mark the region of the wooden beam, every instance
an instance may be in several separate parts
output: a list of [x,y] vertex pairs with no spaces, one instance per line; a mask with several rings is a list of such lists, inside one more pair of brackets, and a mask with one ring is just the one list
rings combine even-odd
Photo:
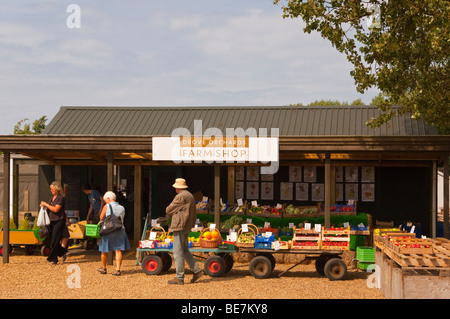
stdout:
[[330,228],[330,217],[331,195],[331,170],[330,155],[328,152],[325,156],[325,205],[324,209],[325,213],[325,228]]
[[[113,171],[114,154],[112,153],[108,153],[107,162],[107,191],[113,191],[114,176]],[[107,261],[108,265],[113,265],[113,258],[114,252],[109,252]]]
[[142,227],[142,170],[142,166],[137,164],[134,168],[134,223],[133,240],[135,245],[137,245],[141,237]]
[[449,239],[449,184],[449,154],[444,154],[443,167],[443,207],[444,211],[443,230],[443,237]]
[[228,189],[228,203],[231,204],[235,202],[235,167],[233,166],[229,166],[228,169],[228,185],[227,183]]
[[3,226],[4,224],[3,231],[3,264],[9,263],[9,229],[10,207],[9,203],[10,197],[10,178],[9,174],[10,170],[10,152],[4,152],[3,157],[4,162],[3,163]]
[[216,226],[217,229],[220,229],[220,165],[218,164],[214,164],[214,219]]

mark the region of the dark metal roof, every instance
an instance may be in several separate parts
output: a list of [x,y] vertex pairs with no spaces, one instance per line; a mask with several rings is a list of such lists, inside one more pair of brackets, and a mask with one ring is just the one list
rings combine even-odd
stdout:
[[370,128],[364,123],[371,118],[376,117],[381,113],[376,106],[313,106],[295,107],[291,106],[269,107],[77,107],[62,107],[46,128],[43,134],[56,135],[93,135],[154,136],[170,136],[175,128],[186,128],[194,135],[194,120],[202,120],[202,129],[216,127],[226,134],[226,128],[244,128],[242,129],[255,128],[259,133],[259,128],[267,128],[270,136],[270,128],[278,128],[280,136],[409,136],[439,135],[434,127],[426,125],[423,120],[414,120],[407,114],[395,117],[388,123],[378,128]]

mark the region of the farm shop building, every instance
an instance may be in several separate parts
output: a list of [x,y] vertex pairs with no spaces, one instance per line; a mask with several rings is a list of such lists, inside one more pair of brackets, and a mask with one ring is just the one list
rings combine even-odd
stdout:
[[[370,128],[365,125],[367,120],[379,114],[378,108],[370,106],[347,106],[343,107],[62,107],[41,135],[33,136],[12,135],[0,136],[0,151],[4,151],[4,171],[10,171],[10,156],[17,153],[39,161],[39,200],[45,200],[50,196],[48,185],[54,180],[59,180],[67,187],[68,209],[80,211],[81,221],[87,216],[87,197],[80,191],[83,184],[90,183],[101,191],[115,189],[121,195],[119,201],[125,206],[127,213],[126,226],[130,239],[139,240],[145,215],[157,218],[165,215],[165,208],[175,195],[172,185],[176,177],[186,178],[190,191],[220,202],[235,203],[237,199],[257,201],[259,205],[292,204],[296,206],[316,206],[321,202],[326,225],[330,223],[334,205],[350,201],[357,202],[357,212],[370,214],[374,221],[393,221],[396,226],[406,221],[421,222],[423,235],[437,236],[437,174],[439,169],[446,168],[444,180],[448,181],[448,167],[450,148],[450,136],[438,135],[436,129],[406,115],[400,116],[379,128]],[[223,147],[241,147],[238,154],[244,154],[237,161],[199,158],[188,163],[186,158],[170,159],[169,155],[158,158],[156,152],[165,152],[151,143],[173,136],[187,138],[202,137],[202,142],[214,140],[213,147],[221,147],[218,153],[225,153]],[[261,157],[252,157],[255,152],[248,148],[252,137],[256,137],[262,149],[266,140],[270,145]],[[444,220],[444,235],[448,237],[448,216]],[[215,221],[219,221],[219,205],[214,206]],[[7,201],[3,201],[4,211],[10,210]],[[448,204],[448,190],[446,197],[444,188],[444,206]],[[4,187],[4,196],[9,196],[9,187]],[[232,132],[232,142],[225,140],[231,136],[226,132]],[[218,154],[204,151],[198,154]],[[221,137],[226,145],[219,145]],[[5,176],[4,186],[10,182]]]

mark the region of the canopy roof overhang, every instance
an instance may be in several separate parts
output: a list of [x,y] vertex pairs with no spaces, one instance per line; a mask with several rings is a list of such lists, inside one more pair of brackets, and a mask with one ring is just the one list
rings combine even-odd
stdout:
[[[280,161],[304,161],[317,160],[321,162],[326,154],[330,154],[332,161],[375,161],[379,162],[392,161],[442,161],[444,153],[450,153],[450,136],[306,136],[280,136],[279,141],[279,155]],[[105,165],[110,154],[112,154],[116,165],[163,165],[168,163],[152,161],[152,136],[89,136],[67,135],[12,135],[0,136],[0,151],[22,154],[28,157],[45,161],[52,165]]]

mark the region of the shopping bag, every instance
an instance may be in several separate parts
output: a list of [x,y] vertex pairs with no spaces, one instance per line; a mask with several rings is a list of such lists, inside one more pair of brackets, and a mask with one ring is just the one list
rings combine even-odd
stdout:
[[40,227],[45,226],[50,224],[50,219],[48,215],[47,210],[42,206],[40,209],[38,216],[37,222],[36,222],[38,227]]
[[103,222],[100,223],[99,235],[102,236],[106,235],[112,232],[119,230],[123,228],[123,224],[121,218],[114,215],[111,205],[109,203],[110,215],[106,216]]

